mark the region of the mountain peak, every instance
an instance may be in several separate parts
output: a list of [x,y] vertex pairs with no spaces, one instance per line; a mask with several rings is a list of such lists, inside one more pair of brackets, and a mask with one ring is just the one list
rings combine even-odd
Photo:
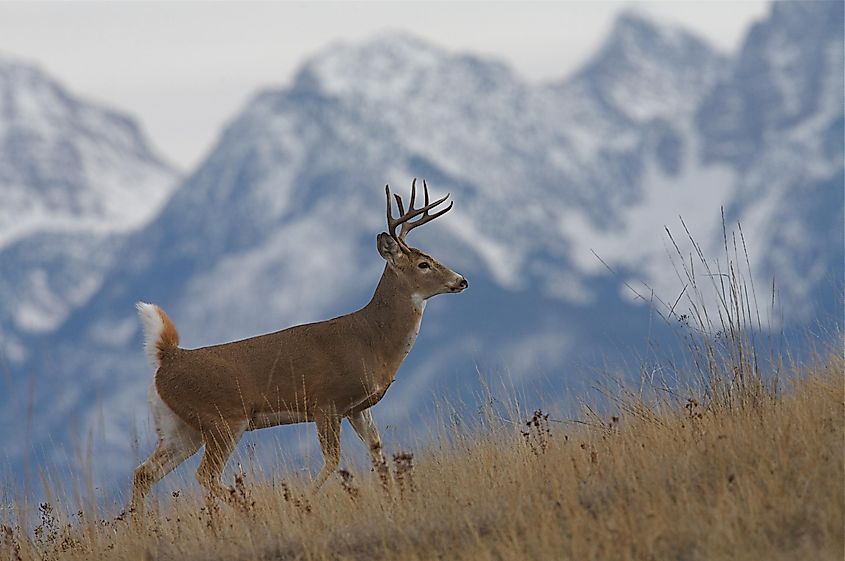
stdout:
[[361,42],[337,42],[319,52],[304,63],[295,80],[295,89],[316,89],[325,94],[334,95],[353,92],[361,93],[361,86],[394,91],[398,88],[409,86],[408,81],[411,75],[423,73],[435,66],[446,53],[413,35],[396,31],[387,31]]
[[349,96],[377,101],[385,101],[413,97],[416,89],[435,79],[439,81],[449,74],[483,74],[485,79],[500,80],[511,80],[511,72],[504,64],[472,55],[449,52],[410,32],[394,30],[379,33],[361,42],[341,42],[333,44],[305,62],[294,80],[294,90],[314,92],[331,96]]
[[799,38],[806,34],[807,30],[811,29],[820,34],[837,36],[842,34],[842,26],[845,9],[841,0],[818,0],[814,2],[773,2],[770,6],[770,21],[789,34]]
[[60,111],[70,98],[59,83],[36,64],[4,53],[0,53],[0,93],[0,115],[4,116],[0,121],[0,139],[5,131],[11,116],[23,124],[28,122],[30,127],[36,126],[43,118],[47,118],[49,113]]
[[599,52],[567,83],[586,90],[598,103],[624,119],[636,122],[693,111],[701,96],[717,78],[725,63],[724,58],[701,37],[675,24],[659,22],[650,15],[638,10],[626,10],[619,15]]
[[0,50],[0,72],[6,72],[15,71],[32,73],[41,75],[46,77],[46,73],[37,62],[21,57],[9,52]]
[[41,230],[124,230],[147,221],[168,195],[178,174],[155,154],[135,121],[127,115],[75,96],[38,65],[2,53],[0,62],[0,191],[5,203],[0,209],[0,248],[16,239]]
[[[703,101],[697,117],[699,126],[706,139],[705,152],[709,158],[747,165],[772,137],[781,137],[781,132],[771,135],[773,131],[790,128],[807,119],[810,128],[832,126],[835,132],[842,114],[843,98],[843,49],[845,42],[842,23],[845,12],[843,2],[812,2],[775,2],[771,6],[769,15],[752,26],[729,72]],[[841,133],[833,132],[831,136],[841,138]]]
[[669,47],[688,48],[690,44],[712,48],[704,39],[688,29],[672,21],[660,17],[639,7],[633,6],[623,10],[616,16],[612,30],[608,37],[608,42],[619,41],[629,43],[635,43],[643,47],[647,46],[661,50]]

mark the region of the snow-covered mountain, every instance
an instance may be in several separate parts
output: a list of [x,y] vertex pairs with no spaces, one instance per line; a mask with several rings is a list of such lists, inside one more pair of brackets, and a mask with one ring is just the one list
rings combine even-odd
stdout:
[[[559,87],[596,106],[595,112],[607,118],[633,123],[642,123],[655,119],[674,119],[694,112],[703,97],[723,72],[727,59],[702,39],[679,27],[666,23],[656,23],[647,16],[633,11],[626,11],[618,17],[608,39],[594,57],[573,77],[562,82]],[[571,110],[582,110],[578,105],[565,104]]]
[[[680,289],[665,255],[663,227],[681,214],[705,247],[719,247],[721,206],[742,222],[762,279],[776,272],[786,310],[841,306],[843,206],[842,199],[843,150],[842,27],[824,24],[824,33],[794,33],[795,22],[842,21],[841,3],[775,4],[769,17],[755,26],[735,57],[719,53],[691,33],[629,12],[622,15],[599,53],[569,80],[533,87],[501,62],[447,51],[405,34],[383,34],[360,44],[335,44],[305,62],[289,87],[261,92],[231,121],[206,161],[183,183],[149,225],[130,235],[96,293],[55,331],[32,344],[34,357],[23,366],[0,415],[3,450],[15,467],[32,451],[54,462],[63,462],[58,444],[71,442],[73,432],[95,435],[101,477],[129,473],[128,437],[137,426],[146,447],[149,437],[144,396],[151,377],[143,357],[133,303],[138,299],[160,303],[178,324],[185,347],[212,344],[348,312],[366,303],[383,266],[375,248],[375,235],[384,229],[384,182],[401,192],[413,177],[425,177],[436,195],[451,191],[456,203],[452,213],[413,234],[410,240],[470,279],[470,290],[458,296],[439,296],[429,304],[417,344],[375,415],[401,432],[445,400],[471,410],[481,371],[494,389],[513,385],[539,400],[527,387],[544,387],[547,401],[563,403],[598,364],[628,358],[669,328],[650,324],[648,307],[633,302],[590,252],[591,247],[628,277],[644,279],[669,299]],[[30,391],[40,418],[33,430],[34,445],[13,440]],[[769,104],[773,89],[819,99]],[[724,117],[743,102],[760,115],[747,121]],[[799,72],[783,71],[788,57],[797,57]],[[768,76],[772,88],[758,86],[761,73]]]
[[776,279],[787,318],[806,322],[822,317],[842,319],[843,272],[845,265],[843,246],[843,209],[845,205],[843,158],[845,151],[845,119],[843,112],[845,53],[843,46],[843,2],[774,2],[769,20],[753,26],[728,75],[712,90],[696,113],[696,123],[701,137],[703,160],[712,165],[730,164],[738,173],[728,216],[742,218],[755,246],[765,250],[759,254],[759,278]]
[[[565,221],[567,233],[576,246],[589,246],[617,267],[635,271],[661,294],[669,294],[678,286],[673,274],[666,274],[667,259],[660,224],[679,225],[676,217],[681,216],[711,256],[717,253],[722,242],[720,207],[724,205],[729,225],[740,219],[755,268],[755,277],[771,286],[774,279],[785,319],[795,323],[841,320],[841,293],[843,285],[843,35],[843,3],[834,2],[774,2],[768,18],[752,26],[738,54],[711,70],[701,65],[703,75],[717,75],[707,88],[699,84],[685,92],[685,98],[697,100],[687,111],[674,109],[671,95],[664,96],[667,112],[644,122],[643,146],[652,151],[650,158],[637,153],[625,175],[608,187],[608,198],[621,198],[615,222],[578,212]],[[690,50],[668,47],[655,58],[662,69],[679,67],[670,54]],[[603,267],[589,254],[576,252],[579,269],[595,272]],[[671,80],[655,78],[654,83],[665,83]],[[592,99],[609,97],[598,93]]]
[[152,151],[137,125],[127,116],[74,96],[38,67],[0,55],[0,238],[0,350],[5,359],[20,363],[26,356],[25,338],[31,334],[49,332],[59,326],[71,311],[85,302],[98,288],[103,275],[113,264],[113,258],[120,236],[147,223],[159,210],[179,180],[174,170]]

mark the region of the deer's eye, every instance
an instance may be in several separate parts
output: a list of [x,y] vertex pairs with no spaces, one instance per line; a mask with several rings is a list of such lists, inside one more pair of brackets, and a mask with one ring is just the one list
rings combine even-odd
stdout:
[[426,262],[423,261],[418,264],[418,267],[421,269],[426,269],[430,268],[430,264]]

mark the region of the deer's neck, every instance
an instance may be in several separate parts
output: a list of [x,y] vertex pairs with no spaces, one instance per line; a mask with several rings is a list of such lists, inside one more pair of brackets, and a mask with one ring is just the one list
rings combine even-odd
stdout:
[[361,312],[373,328],[380,342],[379,346],[385,350],[391,359],[398,357],[400,362],[407,355],[414,343],[419,330],[426,301],[407,286],[390,267],[386,266],[371,301]]

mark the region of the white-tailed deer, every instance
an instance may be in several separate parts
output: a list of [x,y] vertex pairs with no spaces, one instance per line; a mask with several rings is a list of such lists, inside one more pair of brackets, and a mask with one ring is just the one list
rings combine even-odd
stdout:
[[416,339],[427,299],[437,294],[462,292],[468,281],[418,249],[408,246],[405,239],[409,231],[446,213],[452,205],[430,214],[448,195],[431,203],[424,183],[424,206],[415,209],[416,190],[414,181],[407,213],[399,196],[394,194],[400,217],[393,218],[390,189],[386,186],[388,232],[377,235],[377,249],[387,263],[371,301],[358,311],[326,321],[296,326],[287,329],[235,342],[189,350],[178,347],[179,336],[171,320],[159,306],[143,303],[136,304],[144,331],[146,352],[156,372],[148,396],[158,436],[157,449],[134,471],[132,507],[142,510],[146,493],[161,478],[204,446],[205,451],[196,475],[200,483],[214,495],[226,497],[220,481],[220,473],[244,431],[294,423],[315,421],[325,465],[313,484],[318,489],[338,466],[340,455],[340,427],[344,416],[368,448],[374,463],[383,462],[380,437],[369,408],[382,398]]

